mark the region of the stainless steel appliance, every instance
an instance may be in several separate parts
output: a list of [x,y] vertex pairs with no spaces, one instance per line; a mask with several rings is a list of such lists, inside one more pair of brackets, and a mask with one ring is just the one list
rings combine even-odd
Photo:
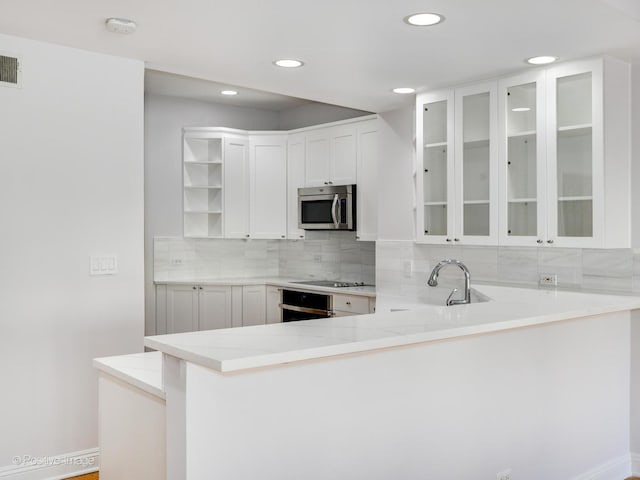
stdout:
[[331,185],[323,187],[298,188],[298,222],[299,228],[309,230],[356,230],[356,185]]
[[282,294],[281,312],[282,316],[282,322],[287,322],[330,317],[333,316],[332,305],[332,295],[318,292],[311,292],[283,289]]

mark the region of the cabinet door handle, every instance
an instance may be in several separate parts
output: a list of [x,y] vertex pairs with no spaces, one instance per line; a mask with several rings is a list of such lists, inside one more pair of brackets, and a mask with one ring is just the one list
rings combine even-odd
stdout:
[[197,286],[193,286],[192,289],[195,290],[197,289]]
[[284,239],[285,237],[285,235],[281,235],[281,238]]
[[250,235],[248,234],[245,235],[246,238],[250,238]]
[[304,235],[299,235],[299,238],[304,239],[305,238]]
[[448,238],[447,237],[446,242],[452,242],[452,239]]
[[547,241],[548,244],[553,244],[554,242],[554,240],[552,239],[548,240]]
[[454,242],[458,242],[461,240],[458,238],[454,238]]
[[346,301],[346,305],[351,305],[351,302],[350,301]]
[[325,183],[323,184],[328,185],[328,182],[326,181],[323,182]]
[[542,244],[543,242],[543,240],[542,239],[538,239],[536,242],[539,244]]
[[197,287],[200,289],[198,290],[203,290],[203,287],[201,286]]

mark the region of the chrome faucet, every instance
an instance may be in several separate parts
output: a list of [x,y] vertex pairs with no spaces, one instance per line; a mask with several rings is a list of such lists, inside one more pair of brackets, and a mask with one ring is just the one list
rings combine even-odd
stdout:
[[446,259],[439,262],[432,271],[428,279],[428,285],[434,287],[438,285],[438,276],[441,269],[448,265],[456,265],[463,271],[465,279],[464,288],[464,299],[452,299],[452,296],[457,292],[457,288],[453,289],[446,301],[446,305],[458,305],[471,303],[470,294],[470,273],[467,267],[460,261],[453,259]]

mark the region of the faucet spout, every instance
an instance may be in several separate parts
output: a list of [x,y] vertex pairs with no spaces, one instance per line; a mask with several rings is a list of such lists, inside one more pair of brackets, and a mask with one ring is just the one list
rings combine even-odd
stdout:
[[427,282],[429,286],[434,287],[438,285],[438,277],[441,269],[449,265],[456,265],[461,269],[464,275],[464,299],[452,299],[453,294],[455,293],[456,289],[450,294],[447,300],[447,305],[455,305],[471,303],[470,294],[470,273],[468,269],[461,261],[453,259],[444,259],[435,266],[430,275]]

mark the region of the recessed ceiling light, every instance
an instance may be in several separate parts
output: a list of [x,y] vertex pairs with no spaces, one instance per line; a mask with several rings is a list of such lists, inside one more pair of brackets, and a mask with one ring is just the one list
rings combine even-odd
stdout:
[[533,57],[526,59],[526,62],[533,65],[540,65],[549,64],[555,62],[558,58],[554,56],[536,56],[538,57]]
[[517,107],[512,109],[513,112],[526,112],[531,110],[531,108],[529,107]]
[[280,59],[273,62],[276,66],[277,66],[285,68],[295,68],[303,66],[304,64],[302,61],[293,59]]
[[408,94],[415,93],[415,89],[410,87],[397,87],[399,88],[395,88],[392,90],[394,93],[401,94]]
[[222,90],[220,93],[223,95],[232,96],[237,95],[238,93],[237,91],[233,90]]
[[132,33],[136,30],[137,26],[136,22],[128,19],[111,17],[107,19],[105,23],[107,30],[113,33],[128,34]]
[[417,14],[412,14],[404,18],[405,23],[415,26],[428,26],[435,25],[444,21],[444,16],[436,13],[415,13]]

